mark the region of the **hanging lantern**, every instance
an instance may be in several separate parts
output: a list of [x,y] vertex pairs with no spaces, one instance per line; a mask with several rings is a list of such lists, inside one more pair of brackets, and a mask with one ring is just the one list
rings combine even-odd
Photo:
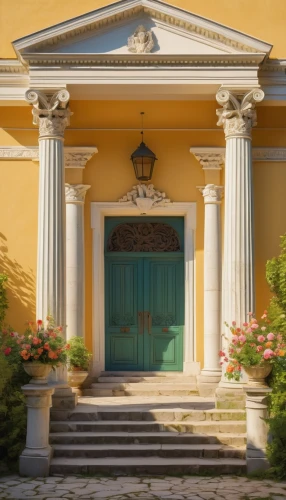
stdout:
[[133,165],[135,173],[136,178],[140,181],[147,181],[151,179],[155,162],[157,159],[155,154],[145,145],[144,141],[143,122],[143,118],[144,112],[141,112],[142,120],[142,132],[141,130],[142,139],[141,143],[136,150],[132,153],[131,158]]

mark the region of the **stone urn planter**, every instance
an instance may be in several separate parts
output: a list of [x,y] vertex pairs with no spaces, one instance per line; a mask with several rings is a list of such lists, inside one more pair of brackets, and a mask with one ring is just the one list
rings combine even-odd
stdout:
[[47,384],[47,378],[49,374],[52,369],[52,365],[33,361],[34,362],[27,363],[23,363],[23,367],[26,373],[32,377],[29,383],[38,385]]
[[84,371],[80,369],[76,370],[77,369],[72,369],[74,370],[68,371],[68,382],[73,391],[74,392],[79,396],[81,396],[82,392],[81,390],[81,386],[86,379],[88,375],[88,371]]
[[248,376],[248,385],[252,386],[253,387],[269,387],[266,383],[265,378],[269,375],[272,370],[272,365],[268,363],[263,363],[265,364],[255,366],[243,367],[243,368],[245,372]]

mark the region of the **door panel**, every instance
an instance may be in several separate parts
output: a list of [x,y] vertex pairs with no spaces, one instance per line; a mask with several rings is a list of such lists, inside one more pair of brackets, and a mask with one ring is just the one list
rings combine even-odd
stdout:
[[142,259],[134,258],[126,258],[111,257],[107,256],[105,269],[106,279],[106,301],[105,316],[106,332],[105,337],[106,359],[106,370],[143,370],[143,332],[140,328],[138,312],[143,310],[143,295],[142,278],[143,264]]
[[144,321],[144,369],[152,371],[180,371],[183,367],[183,336],[184,314],[184,271],[183,256],[168,258],[167,256],[162,259],[154,258],[148,259],[144,259],[144,309],[150,313],[148,324]]

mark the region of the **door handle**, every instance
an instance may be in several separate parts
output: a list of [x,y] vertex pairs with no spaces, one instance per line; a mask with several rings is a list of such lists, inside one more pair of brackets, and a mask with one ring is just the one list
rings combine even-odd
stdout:
[[143,335],[144,331],[143,313],[144,312],[139,311],[138,313],[138,317],[139,333],[141,335]]

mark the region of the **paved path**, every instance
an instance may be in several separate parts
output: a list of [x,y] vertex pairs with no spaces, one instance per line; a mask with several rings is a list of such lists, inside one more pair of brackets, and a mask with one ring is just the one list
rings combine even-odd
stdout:
[[59,500],[64,498],[74,500],[79,499],[126,500],[130,499],[151,500],[167,499],[178,500],[253,500],[257,499],[286,500],[286,482],[277,483],[269,480],[251,480],[244,477],[239,478],[226,476],[213,478],[209,477],[192,477],[188,476],[178,477],[119,477],[115,478],[99,477],[51,477],[43,479],[39,478],[22,478],[15,475],[11,476],[0,477],[0,499],[53,500]]

